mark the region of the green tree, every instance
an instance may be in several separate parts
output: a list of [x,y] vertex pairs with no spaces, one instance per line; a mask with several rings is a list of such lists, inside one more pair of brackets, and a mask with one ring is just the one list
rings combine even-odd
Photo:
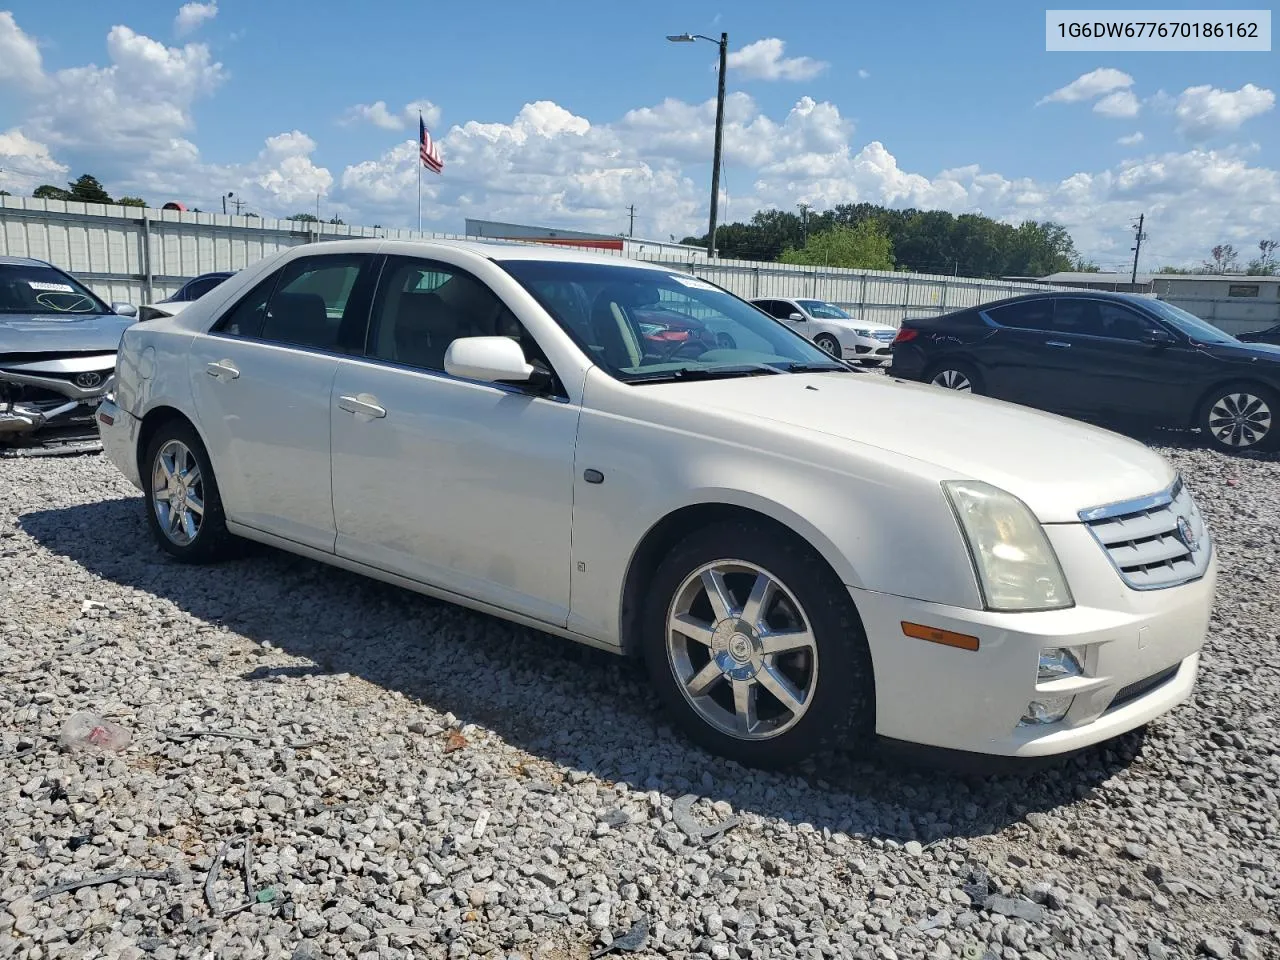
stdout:
[[1079,257],[1072,265],[1072,270],[1076,272],[1087,273],[1096,273],[1100,272],[1100,268],[1098,264],[1094,262],[1085,260],[1083,257]]
[[309,213],[297,213],[287,218],[288,220],[307,222],[319,222],[319,221],[316,215]]
[[886,230],[879,220],[867,219],[854,226],[836,225],[817,233],[811,233],[803,248],[789,248],[782,254],[781,261],[785,263],[883,270],[892,270],[894,265],[893,246]]
[[97,178],[90,174],[83,174],[74,181],[69,183],[71,199],[76,201],[109,204],[113,202],[101,183]]
[[32,196],[39,199],[66,201],[72,199],[71,193],[63,188],[48,184],[43,184],[34,189]]
[[1277,250],[1280,246],[1280,242],[1274,240],[1264,239],[1259,242],[1259,257],[1250,261],[1246,272],[1251,275],[1262,276],[1274,275],[1277,271]]
[[334,215],[327,223],[338,225],[345,225],[345,221],[338,217]]
[[6,190],[0,189],[0,196],[10,196],[11,194],[10,192]]
[[120,205],[138,207],[146,207],[147,205],[144,199],[138,197],[127,196],[118,198],[115,202]]

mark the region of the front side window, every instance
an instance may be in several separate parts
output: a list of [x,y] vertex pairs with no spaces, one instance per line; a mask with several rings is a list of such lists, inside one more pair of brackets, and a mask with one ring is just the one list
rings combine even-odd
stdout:
[[0,315],[13,314],[59,315],[108,314],[112,312],[103,301],[72,277],[46,265],[0,264]]
[[515,259],[499,264],[533,295],[588,356],[618,379],[631,382],[789,372],[795,370],[849,370],[793,331],[727,291],[687,274],[627,265]]
[[444,372],[444,355],[454,339],[477,336],[508,336],[521,344],[527,361],[547,363],[540,348],[508,307],[488,286],[463,269],[442,263],[407,257],[390,257],[384,268],[375,300],[367,356],[426,370]]
[[1193,340],[1201,343],[1222,344],[1237,343],[1236,339],[1217,327],[1182,309],[1164,301],[1153,299],[1144,299],[1143,306]]
[[1127,307],[1114,303],[1104,302],[1098,304],[1098,312],[1101,331],[1100,336],[1133,341],[1140,341],[1157,328],[1153,323]]
[[806,299],[799,302],[806,312],[815,319],[829,319],[833,320],[852,319],[845,311],[835,305],[819,300]]

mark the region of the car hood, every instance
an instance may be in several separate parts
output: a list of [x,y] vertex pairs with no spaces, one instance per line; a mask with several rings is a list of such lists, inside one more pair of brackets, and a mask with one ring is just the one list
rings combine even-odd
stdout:
[[117,350],[123,331],[134,322],[133,318],[110,314],[53,314],[0,314],[0,355],[31,353],[75,352],[112,352]]
[[961,478],[988,482],[1021,498],[1044,523],[1079,522],[1078,511],[1164,491],[1177,476],[1168,462],[1142,444],[1112,432],[1014,404],[873,375],[832,373],[780,375],[663,385],[657,388],[701,409],[715,409],[751,423],[769,421],[790,432],[808,430],[933,464]]
[[816,323],[834,326],[850,332],[857,330],[868,330],[873,332],[880,330],[891,330],[896,329],[888,325],[871,322],[864,322],[852,319],[814,319]]
[[1204,347],[1210,354],[1221,359],[1233,361],[1256,362],[1280,374],[1280,346],[1267,343],[1253,342],[1238,342],[1229,344],[1211,344]]

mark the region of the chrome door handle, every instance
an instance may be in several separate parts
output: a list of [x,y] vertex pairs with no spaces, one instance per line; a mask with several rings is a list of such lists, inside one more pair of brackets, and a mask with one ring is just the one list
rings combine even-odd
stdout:
[[1060,348],[1071,348],[1071,343],[1060,341],[1046,341],[1045,345],[1049,347]]
[[211,362],[206,365],[206,372],[209,376],[220,379],[224,378],[229,379],[235,379],[239,377],[240,372],[231,361],[226,359],[214,362]]
[[338,406],[343,410],[359,416],[363,416],[371,418],[382,418],[386,416],[386,409],[377,403],[377,398],[369,394],[364,393],[354,396],[343,395],[339,399]]

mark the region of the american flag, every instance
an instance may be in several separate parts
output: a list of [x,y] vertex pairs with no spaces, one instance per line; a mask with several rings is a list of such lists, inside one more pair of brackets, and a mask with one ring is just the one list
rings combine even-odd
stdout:
[[420,134],[419,138],[420,150],[420,158],[423,165],[436,174],[442,174],[444,164],[440,156],[439,151],[428,131],[420,114]]

